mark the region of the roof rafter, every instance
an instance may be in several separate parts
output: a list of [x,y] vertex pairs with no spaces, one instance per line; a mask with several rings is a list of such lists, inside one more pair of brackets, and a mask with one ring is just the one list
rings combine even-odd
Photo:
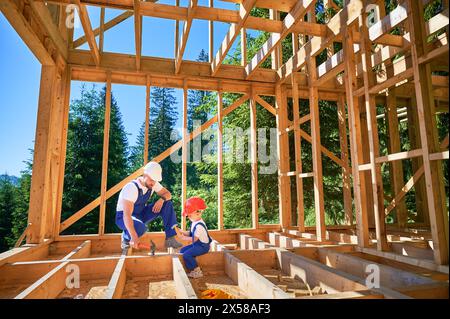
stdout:
[[282,24],[283,26],[281,33],[276,33],[272,34],[269,38],[264,44],[262,48],[258,51],[252,59],[251,62],[246,65],[246,69],[247,77],[250,77],[258,66],[262,64],[264,61],[281,41],[290,33],[291,33],[296,25],[299,18],[303,16],[307,11],[315,2],[314,0],[299,0],[293,9],[288,14],[285,18]]
[[81,4],[80,0],[74,0],[75,4],[79,5],[78,6],[78,10],[81,23],[86,36],[87,41],[90,48],[90,51],[96,65],[100,65],[100,53],[97,44],[95,40],[95,36],[93,32],[88,13],[85,5]]
[[236,38],[239,34],[245,23],[250,14],[250,12],[254,5],[257,0],[245,0],[240,6],[239,14],[241,18],[237,24],[232,24],[219,49],[214,59],[211,64],[212,76],[216,75],[218,70],[220,67],[226,55],[230,49]]
[[180,42],[180,43],[175,61],[175,74],[178,74],[180,70],[184,52],[185,50],[189,35],[190,30],[192,25],[193,18],[193,14],[197,6],[197,4],[198,0],[191,0],[189,1],[187,19],[184,25],[182,36]]

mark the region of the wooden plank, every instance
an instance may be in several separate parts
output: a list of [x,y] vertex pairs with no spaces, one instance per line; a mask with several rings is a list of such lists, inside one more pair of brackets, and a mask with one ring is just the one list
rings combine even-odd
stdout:
[[176,295],[176,299],[197,299],[197,296],[187,275],[178,257],[172,257],[173,279],[175,283]]
[[[389,153],[397,153],[401,151],[399,128],[399,123],[397,113],[397,100],[395,91],[395,87],[389,90],[386,106],[386,114],[389,138],[388,141],[388,149]],[[402,189],[404,183],[403,166],[401,161],[392,161],[390,167],[390,177],[393,194],[398,194]],[[404,201],[398,202],[396,200],[396,216],[399,227],[405,227],[408,218],[406,205]]]
[[304,203],[303,186],[303,182],[301,176],[302,172],[302,161],[301,144],[300,123],[299,125],[300,117],[300,109],[297,78],[295,72],[292,77],[293,98],[293,110],[294,128],[295,150],[296,181],[297,203],[297,224],[299,232],[304,232],[305,221],[304,218]]
[[141,1],[139,0],[134,0],[133,4],[134,6],[134,27],[135,41],[136,63],[136,68],[139,72],[141,65],[141,60],[142,38],[142,17],[139,13],[139,9]]
[[217,116],[218,120],[217,135],[218,136],[217,141],[217,171],[218,201],[217,205],[218,209],[218,229],[223,231],[224,227],[224,209],[223,194],[224,190],[223,181],[224,177],[223,168],[223,94],[219,91],[217,94]]
[[91,242],[90,240],[86,240],[72,251],[60,260],[63,261],[67,261],[70,259],[78,259],[87,258],[90,256],[91,252]]
[[423,153],[422,149],[417,149],[415,150],[401,152],[380,157],[376,157],[376,163],[381,164],[379,163],[392,162],[406,159],[410,159],[415,157],[419,157],[423,155]]
[[316,61],[314,57],[310,57],[307,64],[307,68],[309,72],[309,76],[308,80],[309,84],[309,90],[310,94],[309,103],[311,118],[311,131],[312,157],[314,177],[314,200],[316,228],[316,232],[317,240],[321,241],[325,240],[326,236],[324,198],[323,181],[321,149],[320,130],[319,104],[318,89],[314,85],[315,80],[317,79],[316,68]]
[[[209,34],[209,47],[208,58],[209,63],[212,63],[213,59],[214,47],[214,23],[213,21],[209,21],[208,28]],[[209,7],[212,8],[214,7],[214,0],[209,0]],[[245,33],[245,28],[244,31]]]
[[443,151],[445,152],[434,153],[429,155],[429,157],[430,161],[434,161],[441,160],[449,159],[449,151]]
[[56,67],[50,66],[42,66],[41,75],[38,113],[34,151],[33,160],[33,166],[30,196],[30,207],[28,215],[28,224],[30,224],[29,233],[27,237],[27,243],[39,243],[43,241],[46,233],[46,220],[50,205],[50,169],[52,154],[52,147],[51,143],[52,139],[52,126],[53,122],[52,115],[55,99],[57,80],[57,72]]
[[150,114],[151,92],[151,85],[150,76],[146,76],[146,106],[145,110],[146,110],[145,116],[144,145],[144,153],[143,164],[146,165],[149,159],[148,157],[149,151],[149,136]]
[[105,232],[105,225],[106,203],[107,180],[108,172],[109,148],[110,125],[111,111],[111,79],[109,74],[106,85],[105,106],[104,120],[103,143],[102,167],[101,182],[100,201],[99,224],[99,235],[103,235]]
[[232,24],[219,49],[215,56],[214,60],[211,64],[211,71],[212,77],[216,75],[223,61],[231,47],[233,43],[239,34],[245,23],[250,14],[250,12],[254,5],[257,0],[244,0],[240,7],[239,13],[240,19],[238,23]]
[[110,280],[107,288],[104,293],[104,299],[120,299],[122,295],[125,285],[127,277],[126,268],[126,256],[131,253],[131,247],[129,249],[123,252],[119,260],[118,260]]
[[252,228],[258,228],[259,220],[258,216],[259,216],[258,212],[259,208],[258,195],[258,150],[257,127],[257,115],[256,102],[253,94],[249,104],[250,118],[250,146],[251,168],[251,185],[252,207]]
[[[176,59],[179,47],[179,19],[175,20],[175,33],[174,42],[175,40],[174,49],[174,56]],[[179,8],[180,4],[180,0],[176,0],[175,3],[177,9]]]
[[362,157],[359,151],[362,149],[361,140],[361,135],[359,134],[360,122],[360,112],[358,99],[354,97],[353,93],[357,85],[356,70],[356,63],[354,54],[350,54],[353,52],[353,36],[351,28],[344,28],[344,55],[346,56],[345,79],[344,83],[345,87],[349,120],[350,146],[352,163],[353,187],[356,218],[356,225],[359,232],[358,241],[359,246],[366,247],[370,246],[369,233],[368,214],[366,202],[365,179],[364,174],[360,174],[358,167],[362,162]]
[[47,257],[49,253],[49,246],[52,241],[50,240],[46,240],[40,244],[30,244],[24,245],[20,247],[11,249],[0,254],[0,267],[8,263],[13,263],[17,261],[43,259]]
[[247,64],[245,68],[246,70],[247,78],[254,74],[255,69],[260,66],[269,55],[293,29],[299,17],[302,17],[310,7],[312,5],[315,3],[313,0],[301,0],[296,3],[295,7],[291,10],[285,18],[283,22],[283,28],[279,34],[277,33],[271,34],[268,40],[264,43],[262,48],[258,51],[252,59],[250,63]]
[[86,9],[85,5],[81,4],[80,0],[74,0],[74,1],[77,6],[78,11],[80,20],[87,40],[90,49],[91,55],[94,61],[97,66],[100,64],[100,54],[98,48],[92,28],[87,9]]
[[188,14],[186,22],[184,24],[183,31],[178,49],[175,60],[175,74],[178,74],[180,70],[181,66],[181,64],[186,47],[191,27],[192,26],[193,14],[197,5],[198,0],[189,0],[187,11],[188,9]]
[[[183,212],[187,197],[187,163],[189,154],[189,150],[188,143],[191,141],[187,139],[188,130],[187,132],[188,110],[188,85],[187,80],[184,81],[183,96],[183,106],[182,139],[182,170],[181,193],[181,206],[180,210]],[[181,227],[184,232],[186,229],[186,217],[181,215]]]
[[345,218],[345,223],[348,225],[353,225],[353,211],[352,207],[351,182],[350,175],[348,147],[347,134],[347,125],[345,105],[345,96],[341,94],[339,101],[337,102],[338,112],[338,120],[340,141],[341,155],[341,159],[345,165],[342,166],[343,190],[343,195]]
[[[99,52],[102,53],[103,51],[104,41],[105,23],[105,8],[101,8],[100,17],[100,25],[99,30],[100,28],[99,39]],[[95,29],[94,31],[93,30],[95,36]]]
[[285,129],[287,125],[287,107],[285,99],[286,99],[284,92],[285,88],[280,85],[276,85],[276,105],[277,113],[276,111],[277,139],[277,156],[279,161],[278,170],[278,181],[279,203],[279,218],[281,226],[285,228],[291,225],[290,215],[291,217],[291,200],[290,181],[289,177],[282,175],[289,171],[289,140],[287,134],[281,134]]
[[[271,61],[272,69],[277,70],[280,66],[282,63],[282,57],[283,53],[279,45],[272,51],[271,56]],[[280,13],[278,10],[270,9],[269,12],[269,19],[276,21],[280,21]]]

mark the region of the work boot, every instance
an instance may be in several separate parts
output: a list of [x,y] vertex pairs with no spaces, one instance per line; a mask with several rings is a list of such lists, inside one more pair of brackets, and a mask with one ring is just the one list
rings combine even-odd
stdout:
[[183,245],[176,240],[175,237],[176,236],[172,236],[174,237],[166,238],[165,243],[165,247],[167,248],[171,248],[178,249],[182,247]]
[[196,268],[187,274],[188,277],[191,278],[199,278],[203,277],[203,274],[200,268],[198,267]]
[[122,236],[121,241],[121,248],[123,250],[121,251],[126,250],[130,247],[130,245],[129,241],[125,240]]

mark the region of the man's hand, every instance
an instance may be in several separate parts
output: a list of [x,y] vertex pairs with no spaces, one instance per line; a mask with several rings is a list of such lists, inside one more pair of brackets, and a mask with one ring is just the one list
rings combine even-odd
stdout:
[[154,214],[155,213],[159,213],[164,203],[164,201],[161,197],[158,201],[156,201],[154,205],[152,210]]
[[139,249],[139,245],[140,241],[139,237],[131,235],[133,236],[131,236],[130,245],[135,249]]

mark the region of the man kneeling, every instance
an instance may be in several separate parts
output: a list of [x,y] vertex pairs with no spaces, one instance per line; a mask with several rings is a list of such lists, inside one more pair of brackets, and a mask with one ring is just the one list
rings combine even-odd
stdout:
[[199,197],[190,197],[186,202],[183,213],[183,216],[187,216],[191,222],[191,227],[189,232],[185,231],[180,231],[182,235],[181,238],[184,240],[192,240],[192,244],[183,247],[180,251],[182,254],[186,267],[190,271],[187,275],[192,278],[199,278],[203,276],[202,272],[196,261],[195,257],[208,253],[210,249],[210,244],[212,240],[208,232],[206,225],[201,216],[204,210],[207,208],[204,200]]
[[[131,246],[136,249],[139,249],[139,239],[147,230],[147,224],[158,217],[162,218],[166,235],[165,246],[167,248],[171,247],[176,249],[182,247],[182,244],[175,240],[176,231],[174,229],[177,225],[176,217],[171,199],[171,193],[159,183],[162,179],[162,167],[156,162],[149,162],[144,168],[142,176],[124,186],[119,195],[116,212],[116,225],[123,230],[121,248],[126,249]],[[155,203],[147,204],[147,203],[154,191],[160,198]]]

